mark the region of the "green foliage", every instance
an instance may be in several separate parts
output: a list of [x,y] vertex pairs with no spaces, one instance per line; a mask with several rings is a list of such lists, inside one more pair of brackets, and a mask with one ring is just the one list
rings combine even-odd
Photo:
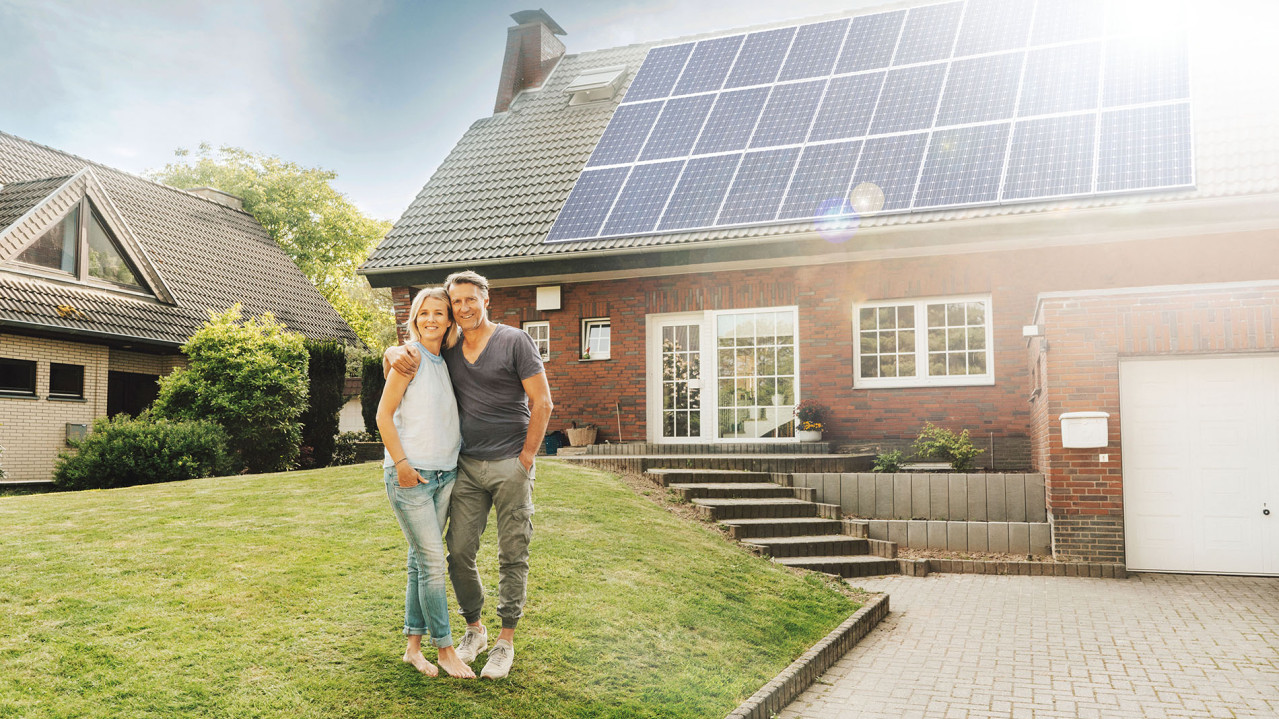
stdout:
[[171,419],[210,419],[224,428],[230,438],[230,446],[250,472],[275,471],[292,467],[298,455],[302,427],[298,420],[307,405],[308,352],[302,336],[288,331],[268,313],[243,322],[238,304],[223,314],[211,313],[211,319],[182,346],[190,364],[162,379],[154,410],[158,416]]
[[339,434],[336,439],[332,465],[337,466],[354,464],[358,461],[357,452],[357,443],[373,441],[372,437],[369,433],[361,431],[352,431]]
[[975,457],[985,451],[973,446],[967,428],[957,435],[952,431],[937,426],[929,422],[925,426],[915,441],[913,446],[919,458],[939,458],[950,462],[952,469],[958,472],[973,470]]
[[903,453],[899,450],[892,450],[892,451],[880,453],[875,457],[872,469],[873,472],[895,473],[900,472],[904,461]]
[[367,281],[354,272],[390,229],[392,223],[367,217],[347,198],[331,185],[338,175],[330,170],[303,167],[295,163],[233,147],[213,148],[203,142],[193,154],[181,149],[176,154],[182,159],[150,174],[151,179],[179,188],[212,187],[242,198],[246,212],[251,213],[369,347],[385,347],[386,336],[394,337],[394,322],[389,291],[369,289]]
[[376,416],[377,410],[385,383],[381,357],[368,356],[364,358],[362,372],[361,406],[366,432],[375,440],[380,440],[380,434],[377,428]]
[[54,475],[55,484],[62,489],[100,489],[166,482],[229,474],[233,472],[235,463],[227,448],[228,436],[221,427],[211,421],[172,421],[154,418],[145,412],[135,419],[125,414],[96,420],[92,431],[71,451],[60,452]]
[[808,399],[800,402],[796,407],[794,413],[798,421],[798,429],[812,431],[822,431],[825,426],[827,408],[814,400]]
[[309,356],[308,368],[309,400],[307,408],[301,416],[302,428],[302,445],[311,451],[303,451],[301,466],[305,468],[324,467],[332,463],[335,438],[338,432],[339,416],[343,403],[343,392],[346,373],[346,353],[344,344],[333,340],[306,340],[306,346]]

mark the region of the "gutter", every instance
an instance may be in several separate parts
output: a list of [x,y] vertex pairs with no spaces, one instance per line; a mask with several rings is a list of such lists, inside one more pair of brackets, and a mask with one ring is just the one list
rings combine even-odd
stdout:
[[107,340],[107,344],[140,344],[153,347],[180,351],[182,344],[158,339],[104,332],[15,320],[0,317],[0,327],[14,327],[33,333],[43,335],[70,335],[74,337],[84,337]]

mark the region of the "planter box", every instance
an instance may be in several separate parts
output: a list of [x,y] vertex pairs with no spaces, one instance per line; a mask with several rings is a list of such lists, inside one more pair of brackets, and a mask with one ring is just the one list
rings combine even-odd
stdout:
[[570,446],[584,446],[594,444],[597,436],[597,427],[572,428],[565,429],[568,436]]

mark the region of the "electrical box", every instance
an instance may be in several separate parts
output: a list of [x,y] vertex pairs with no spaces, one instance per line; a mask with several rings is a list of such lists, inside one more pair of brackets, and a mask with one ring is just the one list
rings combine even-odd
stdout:
[[66,423],[66,428],[65,441],[67,446],[72,446],[81,441],[87,436],[89,429],[89,424],[71,423]]
[[561,309],[561,286],[543,286],[536,288],[536,309],[540,311],[557,310]]
[[1061,429],[1062,445],[1066,448],[1096,448],[1108,446],[1108,420],[1109,414],[1105,412],[1070,412],[1061,414],[1059,418]]

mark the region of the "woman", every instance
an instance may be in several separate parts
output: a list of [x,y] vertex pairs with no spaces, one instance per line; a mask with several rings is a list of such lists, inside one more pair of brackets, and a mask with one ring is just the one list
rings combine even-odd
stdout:
[[458,412],[447,368],[440,354],[442,347],[452,347],[457,341],[448,295],[442,287],[420,290],[411,304],[408,331],[422,358],[416,375],[412,379],[394,371],[389,374],[378,409],[377,424],[386,448],[384,470],[387,495],[409,546],[408,550],[404,632],[408,641],[403,660],[428,676],[437,676],[437,668],[422,655],[422,637],[428,632],[438,651],[438,664],[452,677],[475,678],[474,672],[459,658],[453,646],[446,599],[446,570],[443,534],[461,443]]

